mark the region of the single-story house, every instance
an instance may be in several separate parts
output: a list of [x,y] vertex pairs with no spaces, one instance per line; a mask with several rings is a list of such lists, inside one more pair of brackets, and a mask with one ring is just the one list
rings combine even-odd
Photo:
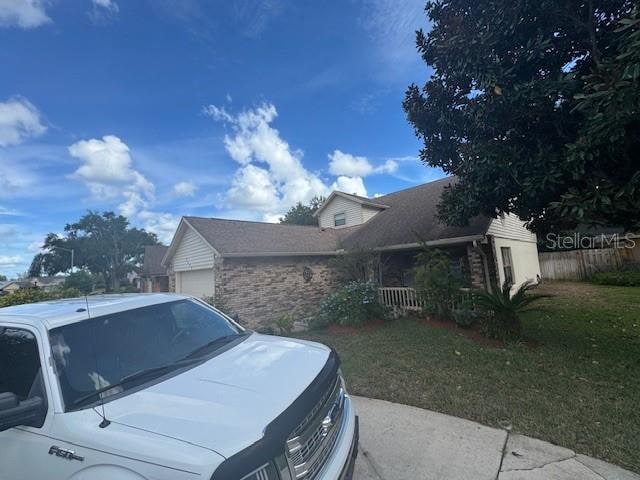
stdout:
[[535,234],[531,233],[517,217],[511,214],[496,218],[476,217],[465,227],[446,226],[437,219],[436,208],[445,186],[452,182],[451,177],[372,199],[337,191],[332,193],[317,212],[319,226],[302,226],[195,217],[183,217],[162,262],[169,272],[169,290],[199,296],[219,296],[227,308],[238,314],[240,320],[251,325],[268,324],[284,314],[305,316],[340,283],[329,260],[348,251],[365,250],[379,252],[381,259],[377,280],[381,286],[408,287],[412,286],[415,257],[425,245],[446,249],[468,281],[470,287],[485,288],[508,281],[516,285],[539,278],[540,272]]
[[161,292],[169,292],[169,278],[166,267],[162,265],[162,261],[169,247],[162,245],[144,246],[144,254],[142,272],[139,278],[140,284],[140,291],[144,293]]
[[30,277],[27,281],[33,284],[33,286],[40,288],[46,291],[51,291],[63,286],[65,282],[66,278],[65,276],[41,276],[37,277]]
[[8,295],[13,293],[19,290],[31,288],[35,288],[35,285],[29,281],[15,280],[8,281],[2,282],[2,285],[0,285],[0,295]]

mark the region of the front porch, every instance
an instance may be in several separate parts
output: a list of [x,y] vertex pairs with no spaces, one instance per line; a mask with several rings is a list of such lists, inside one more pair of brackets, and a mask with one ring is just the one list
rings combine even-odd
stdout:
[[[381,303],[388,307],[405,311],[418,311],[422,309],[422,302],[415,288],[415,269],[417,265],[417,257],[424,250],[418,249],[384,252],[380,254],[380,263],[378,271],[379,297]],[[461,298],[465,297],[473,289],[486,289],[496,281],[496,266],[492,249],[490,243],[481,244],[463,243],[439,249],[447,253],[450,259],[450,270],[461,279],[462,286],[461,293]]]

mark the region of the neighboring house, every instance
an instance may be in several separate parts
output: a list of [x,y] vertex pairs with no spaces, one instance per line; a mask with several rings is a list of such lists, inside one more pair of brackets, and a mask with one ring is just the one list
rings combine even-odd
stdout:
[[161,245],[144,246],[144,256],[141,276],[139,277],[140,285],[140,291],[144,293],[161,292],[169,292],[169,277],[167,272],[167,268],[162,265],[162,261],[169,247]]
[[35,288],[35,286],[32,282],[28,281],[7,281],[2,283],[0,286],[0,295],[8,295],[22,289]]
[[61,276],[46,276],[44,277],[31,277],[27,280],[34,286],[40,288],[46,291],[50,291],[63,286],[67,277]]
[[476,217],[465,227],[451,227],[443,224],[436,218],[436,209],[444,187],[452,182],[451,177],[372,199],[334,191],[318,211],[319,227],[300,226],[194,217],[183,217],[162,263],[169,269],[169,290],[199,296],[219,296],[227,308],[238,314],[241,320],[253,325],[270,323],[285,314],[300,316],[309,315],[321,299],[335,288],[339,281],[330,265],[330,259],[349,251],[365,249],[380,252],[382,262],[377,280],[381,286],[412,286],[415,255],[426,245],[446,249],[451,255],[454,265],[468,280],[468,286],[476,288],[490,288],[490,284],[502,284],[506,279],[516,285],[528,280],[536,280],[540,273],[535,235],[528,231],[516,216],[508,215],[495,219]]

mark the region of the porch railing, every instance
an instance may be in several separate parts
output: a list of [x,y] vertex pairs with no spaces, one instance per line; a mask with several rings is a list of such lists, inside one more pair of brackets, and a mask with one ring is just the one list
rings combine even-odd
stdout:
[[415,289],[408,287],[379,287],[378,291],[379,293],[379,300],[383,305],[394,308],[399,308],[403,310],[413,310],[417,311],[421,309],[421,303],[418,299],[417,294]]
[[[388,307],[408,311],[419,311],[424,307],[423,302],[419,297],[415,289],[410,287],[378,287],[380,303]],[[473,305],[473,299],[471,289],[467,288],[461,288],[459,294],[452,302],[449,308],[453,309],[462,304]]]

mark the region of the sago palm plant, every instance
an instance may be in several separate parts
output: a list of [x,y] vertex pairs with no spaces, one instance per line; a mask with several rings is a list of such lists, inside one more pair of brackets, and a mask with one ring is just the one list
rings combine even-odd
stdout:
[[534,285],[532,281],[527,281],[518,288],[515,293],[511,294],[512,286],[505,281],[501,289],[495,288],[492,292],[486,291],[479,291],[474,293],[475,304],[488,312],[485,321],[485,332],[487,336],[505,341],[519,338],[522,330],[520,314],[531,304],[547,295],[535,294],[528,292]]

